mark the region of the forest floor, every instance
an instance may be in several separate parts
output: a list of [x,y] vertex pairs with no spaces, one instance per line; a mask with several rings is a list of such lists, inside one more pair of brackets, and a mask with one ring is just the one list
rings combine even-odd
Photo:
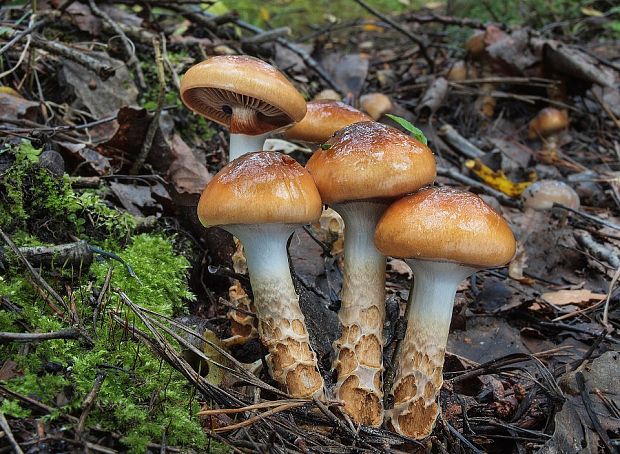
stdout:
[[[534,17],[526,10],[520,26],[461,17],[442,6],[392,14],[359,0],[350,2],[366,14],[361,19],[329,20],[302,36],[283,26],[265,30],[243,21],[232,11],[214,12],[194,1],[44,1],[2,5],[0,14],[0,452],[415,452],[614,453],[620,447],[620,289],[615,287],[620,273],[620,11],[602,1]],[[462,187],[480,195],[507,219],[520,242],[517,255],[509,267],[478,272],[459,287],[453,313],[440,400],[442,413],[431,436],[419,443],[383,428],[356,426],[346,419],[336,402],[292,399],[277,389],[263,366],[265,353],[257,338],[248,275],[231,236],[218,228],[205,229],[196,218],[196,207],[203,188],[227,162],[228,131],[190,112],[179,100],[180,78],[189,67],[211,55],[248,54],[268,61],[285,73],[308,100],[327,91],[358,108],[368,93],[387,94],[391,103],[376,119],[400,128],[386,113],[406,119],[423,131],[438,161],[437,184]],[[339,335],[337,316],[342,278],[342,225],[328,222],[297,230],[289,244],[291,269],[324,379],[331,385],[331,344]],[[385,364],[389,373],[413,274],[403,260],[388,259]],[[572,186],[582,200],[578,208],[557,207],[532,215],[520,195],[534,180],[555,179]],[[569,118],[569,125],[548,138],[530,133],[529,122],[550,106]],[[304,165],[313,151],[305,144],[285,144],[285,151]],[[468,38],[478,33],[478,52],[465,46]]]

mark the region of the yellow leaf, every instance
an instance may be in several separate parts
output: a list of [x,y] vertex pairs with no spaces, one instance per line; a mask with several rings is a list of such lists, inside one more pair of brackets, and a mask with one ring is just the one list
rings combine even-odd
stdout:
[[561,306],[574,304],[575,305],[588,306],[589,301],[600,301],[606,298],[606,294],[594,293],[590,290],[584,289],[579,289],[577,290],[563,290],[543,293],[542,298],[547,302],[557,306]]
[[511,197],[519,197],[524,190],[536,180],[536,173],[531,171],[528,176],[529,180],[522,182],[514,182],[510,181],[502,170],[494,171],[484,164],[478,159],[474,160],[467,160],[464,165],[469,169],[489,186]]
[[16,97],[22,98],[22,97],[17,91],[10,87],[6,86],[0,86],[0,94],[5,94],[10,95]]
[[371,23],[367,23],[362,26],[362,30],[368,32],[383,32],[384,30],[384,28],[375,24]]
[[[219,338],[210,329],[205,329],[203,337],[212,344],[205,342],[204,351],[205,355],[222,366],[231,367],[231,364],[229,360],[225,355],[221,353],[220,349],[226,351],[226,349]],[[211,385],[219,386],[226,377],[226,370],[212,363],[207,363],[208,369],[208,373],[205,378]],[[219,349],[215,347],[216,345]]]
[[270,14],[269,10],[265,7],[260,7],[259,12],[260,19],[263,21],[268,21],[270,18]]
[[587,16],[594,17],[600,17],[604,16],[604,13],[594,8],[590,7],[582,7],[581,9],[581,13]]

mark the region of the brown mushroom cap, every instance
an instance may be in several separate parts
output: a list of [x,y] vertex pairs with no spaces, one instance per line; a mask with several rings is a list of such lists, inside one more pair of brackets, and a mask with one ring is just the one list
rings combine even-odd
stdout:
[[531,139],[541,136],[542,137],[547,137],[557,133],[567,128],[569,121],[567,112],[552,107],[548,107],[541,110],[535,118],[529,122],[528,137]]
[[563,182],[555,180],[540,180],[527,187],[521,197],[526,208],[530,208],[536,210],[547,210],[552,208],[554,203],[557,203],[573,209],[578,209],[580,206],[580,198],[574,189]]
[[392,102],[387,95],[380,93],[368,93],[360,97],[360,106],[362,110],[372,117],[375,121],[379,120],[382,116],[391,111],[393,107]]
[[306,104],[304,98],[280,71],[263,61],[249,56],[214,56],[190,68],[183,77],[180,90],[182,102],[193,111],[211,120],[230,128],[231,132],[249,135],[257,135],[276,130],[301,120],[306,113]]
[[506,221],[480,198],[472,193],[447,187],[435,187],[425,189],[397,201],[388,208],[379,222],[375,232],[375,245],[383,254],[401,258],[411,258],[424,260],[454,262],[469,266],[490,267],[504,265],[515,255],[516,244],[514,236]]
[[338,130],[353,123],[372,120],[369,116],[358,110],[342,102],[329,100],[308,101],[306,115],[302,120],[284,132],[284,136],[289,139],[317,143],[322,143],[328,139]]
[[256,152],[247,154],[233,161],[218,172],[203,191],[198,206],[198,217],[203,225],[208,226],[239,224],[285,223],[298,224],[310,223],[319,219],[322,209],[322,202],[312,177],[299,163],[289,156],[274,152]]
[[429,147],[389,126],[374,122],[360,122],[348,126],[336,132],[326,143],[327,149],[318,148],[308,162],[306,167],[314,179],[324,202],[330,204],[355,200],[394,198],[413,191],[433,182],[436,175],[436,166],[434,157]]

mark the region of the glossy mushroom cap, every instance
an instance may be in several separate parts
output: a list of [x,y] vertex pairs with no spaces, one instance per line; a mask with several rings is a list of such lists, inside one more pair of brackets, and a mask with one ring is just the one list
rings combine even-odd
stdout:
[[228,127],[233,134],[257,135],[282,128],[303,119],[306,111],[306,104],[304,98],[282,73],[269,64],[250,56],[214,56],[192,67],[185,74],[181,83],[181,98],[185,105],[195,112],[211,120]]
[[362,95],[360,99],[360,106],[362,110],[372,117],[375,121],[379,120],[382,116],[391,111],[393,107],[390,98],[384,94],[380,93],[367,93],[369,94]]
[[198,216],[202,224],[208,226],[239,224],[258,224],[273,223],[304,224],[316,221],[320,216],[322,209],[321,199],[313,180],[309,173],[291,157],[275,152],[257,152],[247,154],[233,161],[217,173],[203,191],[198,206]]
[[580,206],[580,198],[574,189],[563,182],[555,180],[540,180],[527,187],[521,196],[525,208],[530,208],[538,211],[543,210],[548,210],[552,208],[554,203],[557,203],[573,209],[578,209]]
[[302,120],[284,132],[286,139],[317,143],[323,143],[338,130],[353,123],[372,120],[369,116],[358,110],[342,102],[329,100],[308,101],[306,115]]
[[375,236],[375,245],[382,253],[395,257],[456,263],[468,266],[484,268],[505,265],[515,254],[516,244],[514,236],[506,221],[480,198],[472,193],[447,187],[435,187],[420,191],[397,201],[389,207],[377,225]]
[[416,190],[433,182],[436,175],[436,164],[431,150],[427,146],[389,126],[374,122],[362,122],[350,125],[336,132],[326,143],[327,149],[320,148],[315,151],[306,166],[316,183],[324,203],[331,204],[347,201],[373,199],[391,199]]
[[529,122],[528,135],[529,139],[534,139],[538,137],[547,137],[566,129],[569,123],[568,114],[564,111],[552,107],[548,107],[541,110],[537,116]]

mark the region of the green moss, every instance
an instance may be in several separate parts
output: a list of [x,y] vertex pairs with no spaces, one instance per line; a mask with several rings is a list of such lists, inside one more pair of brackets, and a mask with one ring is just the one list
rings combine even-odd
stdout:
[[122,242],[128,238],[135,227],[135,219],[130,215],[111,208],[92,190],[78,193],[72,189],[70,178],[66,175],[58,179],[37,164],[39,151],[33,148],[31,142],[23,140],[19,145],[5,148],[2,152],[8,153],[12,152],[15,157],[15,162],[4,174],[0,175],[0,228],[8,232],[20,231],[24,234],[34,235],[44,240],[68,241],[72,236],[88,239],[91,243],[104,244],[111,239],[115,242]]
[[[195,414],[199,410],[197,401],[191,399],[193,391],[185,378],[142,344],[132,339],[126,330],[111,318],[116,314],[130,326],[143,327],[131,311],[122,305],[114,289],[121,289],[133,302],[168,316],[178,315],[186,311],[186,302],[194,298],[187,285],[186,272],[190,262],[173,251],[174,238],[160,234],[132,234],[134,226],[132,217],[107,206],[97,194],[91,192],[79,194],[72,190],[68,179],[57,180],[25,155],[30,154],[25,148],[25,154],[14,153],[17,161],[0,179],[0,189],[10,189],[0,199],[0,227],[9,230],[14,241],[20,245],[41,244],[42,238],[33,226],[42,221],[65,229],[58,237],[62,239],[70,234],[83,237],[91,244],[96,243],[117,254],[132,267],[139,281],[130,275],[122,264],[112,260],[97,260],[89,269],[73,274],[71,269],[42,270],[43,276],[62,295],[66,295],[65,285],[72,285],[75,305],[84,329],[94,341],[93,347],[82,340],[51,340],[29,344],[25,355],[23,343],[0,344],[0,359],[17,363],[19,374],[1,382],[8,388],[36,399],[59,410],[45,418],[54,420],[61,412],[79,416],[84,398],[91,391],[98,372],[104,372],[106,376],[85,426],[121,433],[122,442],[130,452],[146,452],[148,443],[159,443],[164,433],[169,444],[205,452],[209,442]],[[22,267],[10,261],[7,272],[0,277],[0,295],[19,308],[17,312],[0,309],[0,331],[28,331],[49,332],[69,328],[69,322],[54,311],[29,284]],[[93,325],[94,303],[110,266],[114,269],[111,284],[98,316],[97,325]],[[6,398],[0,402],[2,412],[14,418],[28,418],[31,413],[16,400]],[[212,444],[220,452],[228,452],[226,447]],[[56,239],[56,231],[53,235],[45,235],[45,240]]]

